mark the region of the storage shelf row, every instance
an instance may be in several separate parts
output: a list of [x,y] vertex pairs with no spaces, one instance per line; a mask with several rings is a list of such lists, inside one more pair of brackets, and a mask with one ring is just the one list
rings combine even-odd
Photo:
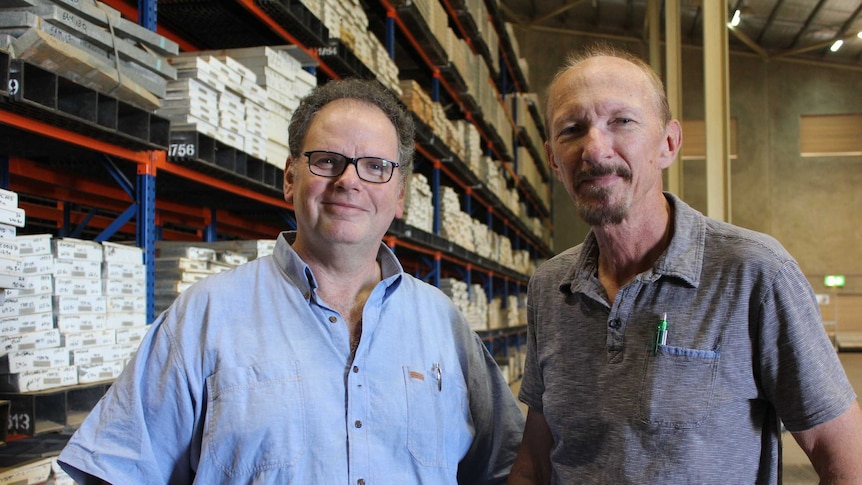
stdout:
[[[281,45],[285,40],[273,31],[262,27],[260,19],[240,2],[233,0],[217,0],[202,2],[195,0],[159,0],[158,5],[158,23],[169,27],[172,31],[181,33],[183,37],[200,49],[248,47],[262,45]],[[298,41],[309,47],[321,47],[325,46],[329,36],[327,28],[299,2],[257,0],[252,2],[295,36]]]
[[15,113],[59,127],[67,127],[78,133],[134,150],[167,150],[169,135],[169,121],[144,110],[68,80],[58,75],[26,62],[11,59],[8,53],[0,51],[0,82],[9,88],[0,97],[0,109]]
[[58,388],[42,391],[22,393],[0,392],[0,399],[9,401],[7,440],[12,441],[34,436],[73,430],[77,428],[92,408],[104,394],[110,385],[110,381]]
[[[195,144],[201,152],[209,155],[196,157],[180,156],[171,157],[173,162],[179,165],[186,165],[194,169],[220,178],[225,177],[241,186],[254,187],[260,185],[280,191],[282,179],[276,168],[265,164],[239,151],[218,146],[217,142],[206,139],[205,135],[197,134]],[[164,135],[166,123],[154,116],[154,122],[147,125],[145,132],[147,136],[146,144],[142,146],[130,143],[126,140],[112,138],[110,129],[104,131],[98,123],[98,110],[91,111],[97,115],[87,114],[72,119],[77,123],[71,127],[73,131],[79,132],[83,131],[85,135],[103,139],[128,147],[133,150],[161,148],[165,145]],[[481,184],[470,184],[470,187],[477,187],[477,196],[491,201],[488,210],[499,213],[514,221],[515,231],[537,246],[537,253],[544,255],[550,254],[550,250],[544,242],[533,237],[527,228],[519,225],[514,214],[506,214],[506,208],[493,200],[493,194],[482,192]],[[58,96],[57,107],[52,106],[54,99],[50,96],[20,96],[28,103],[33,101],[41,112],[33,118],[41,117],[50,122],[58,122],[56,111],[61,111],[64,124],[70,115],[62,111],[62,95]],[[349,63],[349,51],[339,43],[340,47],[322,47],[317,51],[318,59],[333,57],[329,60],[347,58]],[[33,76],[26,74],[32,70],[22,64],[22,68],[18,72],[22,72],[19,82],[27,85],[29,79],[38,79],[43,73],[36,68],[32,69]],[[67,94],[72,99],[81,95],[80,91],[73,89],[60,89],[59,85],[68,84],[60,78],[53,76],[58,92]],[[182,138],[189,135],[182,132],[170,134],[168,153],[177,145],[186,144]],[[459,166],[453,157],[449,157],[445,150],[439,150],[440,159]],[[522,189],[529,198],[536,199],[535,190],[523,183]],[[135,130],[140,131],[139,123],[130,125],[126,124],[118,127],[130,126],[136,129],[130,131],[133,138],[137,136],[139,140],[142,135],[136,133]],[[357,75],[357,67],[362,63],[354,63],[350,67],[348,75]],[[459,101],[471,104],[470,95],[464,92]],[[215,2],[216,5],[234,7],[234,2]],[[81,128],[93,123],[95,115],[96,126],[89,131]],[[458,76],[457,70],[453,69],[447,75],[454,79]],[[481,114],[477,108],[474,121],[481,122]],[[170,7],[160,9],[169,18]],[[183,2],[167,2],[168,5],[182,6]],[[543,216],[547,216],[548,210],[544,208],[538,212]],[[16,72],[9,68],[7,76],[15,76]],[[206,162],[203,166],[195,163],[200,160]],[[106,103],[111,100],[103,96],[102,100]],[[5,65],[11,66],[12,62],[6,60]],[[254,20],[254,14],[245,14]],[[433,148],[435,143],[429,142],[428,146]],[[207,22],[199,22],[194,25],[205,24]],[[496,144],[492,139],[488,145]],[[469,171],[461,170],[462,175]],[[25,89],[19,93],[28,93]],[[91,96],[89,92],[82,96]],[[79,104],[73,101],[69,105]],[[467,115],[473,116],[468,110]],[[124,136],[128,134],[121,130]],[[100,100],[97,96],[96,103]],[[261,28],[255,28],[256,32]],[[15,99],[13,95],[9,99]]]
[[[292,226],[292,209],[282,198],[284,170],[204,134],[185,130],[171,130],[170,121],[36,67],[10,58],[0,50],[0,172],[0,178],[22,193],[21,204],[31,220],[62,229],[61,235],[76,234],[130,240],[147,249],[149,308],[152,308],[155,239],[179,240],[231,238],[258,239],[275,237],[279,231]],[[363,64],[343,41],[329,38],[328,29],[297,0],[219,0],[208,2],[189,0],[159,0],[158,19],[184,49],[209,49],[288,44],[299,46],[320,80],[351,76],[374,78],[375,72]],[[538,162],[542,149],[531,144],[514,122],[500,131],[489,121],[464,79],[412,6],[389,9],[386,2],[371,0],[369,10],[377,13],[375,28],[391,42],[390,55],[403,61],[397,67],[411,79],[424,77],[436,99],[448,105],[452,116],[470,120],[481,133],[488,152],[508,174],[508,182],[515,185],[532,212],[547,221],[552,210],[543,203],[535,187],[516,175],[517,154],[509,153],[503,137],[513,137]],[[510,295],[522,296],[530,277],[436,235],[395,219],[384,239],[404,262],[405,269],[428,281],[451,277],[483,286],[488,299],[502,296],[504,309]],[[497,197],[431,129],[418,122],[417,163],[440,173],[487,214],[488,225],[513,240],[516,249],[527,247],[537,260],[552,255],[550,245]],[[76,428],[111,383],[105,382],[31,393],[3,393],[0,399],[8,401],[9,440],[58,435]],[[462,1],[442,0],[453,23],[460,24],[472,47],[495,75],[490,81],[503,97],[511,91],[505,72],[513,77],[516,90],[526,89],[526,81],[515,64],[503,60],[516,58],[497,13],[488,5],[502,44],[490,47],[481,40]],[[524,325],[478,332],[492,353],[506,355],[511,347],[521,348],[526,332]],[[135,11],[128,0],[108,0],[127,16]],[[120,220],[130,207],[138,209],[135,223]],[[493,72],[494,55],[500,55],[500,72]]]
[[[448,95],[451,102],[463,115],[476,125],[486,142],[491,153],[502,162],[513,160],[513,154],[509,152],[503,136],[511,137],[518,132],[513,120],[509,117],[510,126],[504,128],[502,133],[489,122],[488,113],[483,113],[478,101],[470,91],[464,76],[450,60],[434,57],[434,49],[430,54],[424,50],[423,46],[434,46],[440,44],[428,29],[415,29],[413,25],[424,22],[414,3],[396,7],[386,0],[380,0],[378,7],[378,18],[391,17],[399,28],[397,34],[402,42],[396,42],[394,57],[402,73],[413,79],[421,80],[424,87],[438,83],[444,88],[439,90],[432,87],[431,91],[439,91],[441,96]],[[497,75],[494,79],[487,79],[498,92],[498,97],[511,91]],[[381,37],[389,36],[390,24],[381,22],[372,23],[371,28]],[[461,29],[468,44],[474,46],[484,42],[477,32],[471,32]],[[529,202],[540,213],[548,213],[551,209],[529,194],[525,194]],[[540,156],[533,160],[543,177],[547,180],[548,175]],[[458,17],[469,16],[464,10],[449,7],[449,11]],[[425,65],[421,66],[416,63],[415,58],[423,59]],[[494,72],[493,64],[488,64],[489,71]],[[540,154],[536,151],[531,151],[534,157]],[[505,33],[501,38],[509,36]],[[517,176],[512,174],[517,181]]]

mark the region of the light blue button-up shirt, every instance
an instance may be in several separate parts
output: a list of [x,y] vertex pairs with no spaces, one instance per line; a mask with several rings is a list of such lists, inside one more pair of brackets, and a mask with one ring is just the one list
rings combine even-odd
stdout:
[[132,362],[84,422],[58,458],[78,483],[87,483],[86,473],[119,484],[187,483],[360,484],[394,484],[503,483],[517,451],[524,418],[491,356],[449,299],[441,291],[404,273],[393,253],[382,244],[378,257],[384,277],[365,302],[361,340],[352,361],[348,330],[340,314],[318,299],[314,274],[290,247],[294,233],[280,235],[274,254],[204,280],[181,295],[173,305],[156,320]]

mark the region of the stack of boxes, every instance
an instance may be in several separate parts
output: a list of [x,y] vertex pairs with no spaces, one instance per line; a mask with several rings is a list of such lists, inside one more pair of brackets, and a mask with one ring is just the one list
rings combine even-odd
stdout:
[[464,316],[470,328],[475,331],[483,331],[488,329],[488,314],[487,297],[485,292],[481,285],[475,284],[469,285],[463,281],[452,278],[443,278],[440,282],[440,288],[446,295],[450,297],[455,305],[461,312]]
[[452,278],[441,278],[440,282],[439,289],[451,299],[455,305],[462,313],[466,313],[469,303],[468,286],[466,282]]
[[0,323],[0,380],[0,388],[7,390],[38,390],[77,383],[77,375],[70,363],[68,350],[62,349],[62,336],[54,324],[52,299],[53,281],[50,272],[53,266],[50,238],[22,236],[16,237],[21,255],[21,266],[25,283],[20,289],[6,291],[6,299],[0,307],[0,313],[3,317]]
[[359,0],[335,0],[313,1],[307,0],[302,2],[314,15],[318,17],[328,30],[329,37],[333,39],[339,39],[356,57],[364,65],[374,72],[378,80],[385,86],[397,94],[401,93],[398,78],[399,71],[397,65],[390,57],[385,47],[377,37],[370,31],[368,18]]
[[216,263],[216,254],[213,249],[187,245],[189,244],[160,241],[157,244],[157,256],[155,262],[155,277],[156,281],[155,290],[155,313],[158,314],[165,310],[174,301],[177,296],[195,283],[210,275],[229,269],[230,267]]
[[450,187],[444,185],[441,189],[442,199],[440,206],[441,214],[441,226],[440,235],[450,241],[470,251],[474,251],[474,245],[472,229],[473,220],[470,216],[461,210],[459,195]]
[[[520,53],[520,49],[513,23],[506,23],[505,25],[506,35],[512,46],[512,49],[516,56]],[[523,74],[525,79],[529,79],[529,64],[526,58],[518,56],[517,62],[520,69]]]
[[[57,464],[57,456],[45,456],[51,454],[46,452],[39,457],[14,466],[0,470],[0,484],[21,485],[76,485],[73,479]],[[24,452],[27,457],[37,454],[37,449],[34,445],[33,449]]]
[[446,36],[447,31],[452,32],[448,26],[449,22],[449,17],[442,5],[438,0],[395,0],[391,2],[393,6],[398,7],[414,6],[422,18],[428,26],[431,33],[438,41],[447,53],[450,52],[446,44],[447,39]]
[[482,171],[481,167],[483,154],[485,148],[478,130],[473,123],[463,120],[459,120],[455,122],[457,130],[461,131],[461,137],[463,148],[461,155],[461,159],[475,175],[479,176]]
[[471,227],[475,250],[476,253],[483,257],[491,259],[496,259],[492,249],[494,247],[493,238],[497,236],[488,225],[474,219],[473,218]]
[[[543,152],[543,139],[540,131],[534,119],[529,110],[529,105],[535,105],[537,101],[535,93],[517,93],[512,98],[512,109],[513,115],[519,127],[523,129],[526,135],[541,156]],[[544,166],[546,162],[544,158],[537,160],[533,159],[528,149],[523,146],[518,146],[518,175],[522,180],[526,180],[538,195],[545,207],[550,207],[550,187],[543,179],[538,170],[540,164]]]
[[514,327],[526,324],[526,296],[522,294],[520,295],[508,295],[505,299],[501,296],[495,296],[489,304],[488,321],[488,329],[498,329]]
[[261,124],[260,134],[264,148],[261,159],[272,165],[282,169],[288,156],[288,127],[290,118],[300,102],[317,84],[316,77],[302,68],[302,63],[290,54],[296,48],[259,46],[255,47],[210,51],[211,54],[228,63],[236,62],[247,70],[248,74],[243,77],[245,85],[253,80],[254,87],[247,87],[246,103],[246,122],[250,125],[259,119]]
[[519,305],[519,299],[517,295],[509,295],[507,298],[506,314],[505,323],[507,327],[516,327],[527,320],[520,320],[521,314],[521,309]]
[[246,127],[244,123],[245,111],[243,85],[243,74],[233,67],[227,66],[223,61],[211,56],[194,56],[183,54],[168,59],[177,70],[179,80],[168,84],[168,95],[164,103],[165,108],[155,111],[157,115],[170,119],[174,131],[192,130],[205,134],[227,145],[241,150],[245,148]]
[[502,317],[502,302],[501,297],[495,296],[488,303],[488,330],[500,329],[505,327]]
[[464,312],[465,317],[471,329],[476,330],[486,330],[488,327],[488,302],[487,295],[483,287],[477,284],[471,284],[470,289],[469,304],[467,308]]
[[210,62],[206,58],[188,57],[175,57],[168,60],[177,68],[178,80],[168,83],[166,97],[156,114],[171,120],[171,129],[175,131],[195,131],[219,140],[219,93],[224,90],[224,82],[219,79]]
[[170,306],[177,296],[197,282],[207,277],[233,268],[254,259],[271,254],[275,245],[275,240],[265,240],[229,241],[205,243],[158,241],[156,251],[157,255],[156,260],[155,313],[159,314]]
[[301,98],[317,85],[314,75],[302,69],[301,63],[288,53],[291,48],[257,47],[198,52],[176,56],[168,59],[177,69],[179,80],[168,85],[168,98],[163,109],[156,111],[160,115],[172,120],[172,131],[188,130],[197,131],[282,169],[288,154],[288,123]]
[[113,379],[119,375],[148,329],[145,311],[146,291],[142,251],[134,246],[78,240],[72,238],[54,239],[49,235],[30,235],[16,237],[22,251],[21,260],[24,276],[24,287],[12,293],[0,307],[4,317],[0,323],[0,389],[16,392],[36,391],[83,383],[88,383]]
[[452,152],[464,160],[464,134],[460,122],[449,120],[442,105],[437,102],[433,102],[428,94],[414,80],[404,80],[399,83],[401,93],[400,97],[407,108],[411,111],[437,135],[443,143],[447,145]]
[[96,91],[109,95],[149,111],[159,107],[161,99],[165,97],[167,81],[177,78],[174,68],[165,62],[165,57],[178,53],[178,44],[122,17],[119,11],[95,0],[71,1],[29,0],[25,2],[5,2],[0,19],[0,47],[5,47],[17,58],[34,64]]
[[5,297],[4,290],[21,288],[22,270],[20,258],[20,250],[14,239],[17,233],[17,227],[23,227],[25,222],[25,212],[18,207],[18,197],[17,193],[0,188],[0,245],[3,245],[0,249],[0,304]]
[[[125,353],[136,348],[148,330],[146,307],[146,269],[143,263],[143,252],[141,248],[129,245],[103,242],[103,255],[102,272],[103,294],[107,297],[106,330],[115,330],[116,347],[120,353]],[[79,364],[78,360],[73,358],[73,362]]]
[[407,198],[405,223],[409,225],[429,233],[433,232],[433,216],[434,212],[433,199],[431,188],[426,176],[420,173],[412,173],[409,185]]
[[401,93],[400,98],[407,108],[415,114],[422,122],[431,127],[433,122],[433,103],[430,97],[415,80],[403,80],[399,82]]
[[465,0],[464,4],[466,12],[471,15],[476,25],[480,39],[487,45],[492,54],[491,56],[492,68],[499,73],[501,67],[499,63],[499,56],[495,55],[499,44],[498,36],[495,28],[491,20],[491,17],[484,0]]

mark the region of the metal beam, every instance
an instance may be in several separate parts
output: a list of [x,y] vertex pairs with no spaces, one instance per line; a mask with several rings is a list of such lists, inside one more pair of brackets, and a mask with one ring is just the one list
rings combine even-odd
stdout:
[[729,222],[731,218],[730,201],[729,109],[729,53],[727,31],[727,0],[704,1],[704,79],[706,142],[706,186],[707,200],[706,215],[717,220]]
[[576,6],[585,0],[574,0],[552,11],[530,21],[528,26],[532,26],[542,22],[548,19],[556,16]]
[[778,0],[771,11],[768,18],[760,32],[756,41],[759,45],[766,33],[774,22],[775,19],[779,10],[783,4],[785,0]]
[[[665,82],[668,100],[673,117],[682,122],[683,118],[682,81],[681,39],[680,0],[665,0],[665,7],[666,71]],[[680,151],[675,162],[667,170],[667,190],[681,197],[683,196],[683,168]]]
[[795,47],[803,35],[808,29],[813,22],[819,12],[826,2],[826,0],[820,0],[814,8],[811,13],[807,18],[805,22],[798,32],[789,46],[789,48]]
[[765,60],[769,60],[769,56],[768,52],[761,47],[744,32],[729,24],[728,23],[728,27],[731,33],[761,57]]
[[838,39],[845,40],[856,38],[858,36],[855,33],[851,34],[846,34],[840,37],[835,38],[795,49],[788,50],[777,53],[770,56],[770,60],[774,60],[788,57],[814,50],[816,50],[830,46]]

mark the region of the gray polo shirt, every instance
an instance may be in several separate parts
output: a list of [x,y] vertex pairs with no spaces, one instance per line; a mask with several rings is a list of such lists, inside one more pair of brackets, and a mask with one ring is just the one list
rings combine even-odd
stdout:
[[[528,354],[520,398],[530,407],[544,413],[555,440],[551,455],[554,483],[778,483],[780,474],[780,418],[791,431],[805,430],[837,417],[855,400],[855,394],[824,331],[813,291],[793,258],[774,238],[707,218],[672,195],[665,194],[673,208],[673,235],[670,245],[654,266],[620,289],[612,306],[597,277],[598,246],[591,232],[583,243],[542,264],[530,283],[528,305]],[[666,312],[668,324],[666,343],[654,348],[657,326]]]

